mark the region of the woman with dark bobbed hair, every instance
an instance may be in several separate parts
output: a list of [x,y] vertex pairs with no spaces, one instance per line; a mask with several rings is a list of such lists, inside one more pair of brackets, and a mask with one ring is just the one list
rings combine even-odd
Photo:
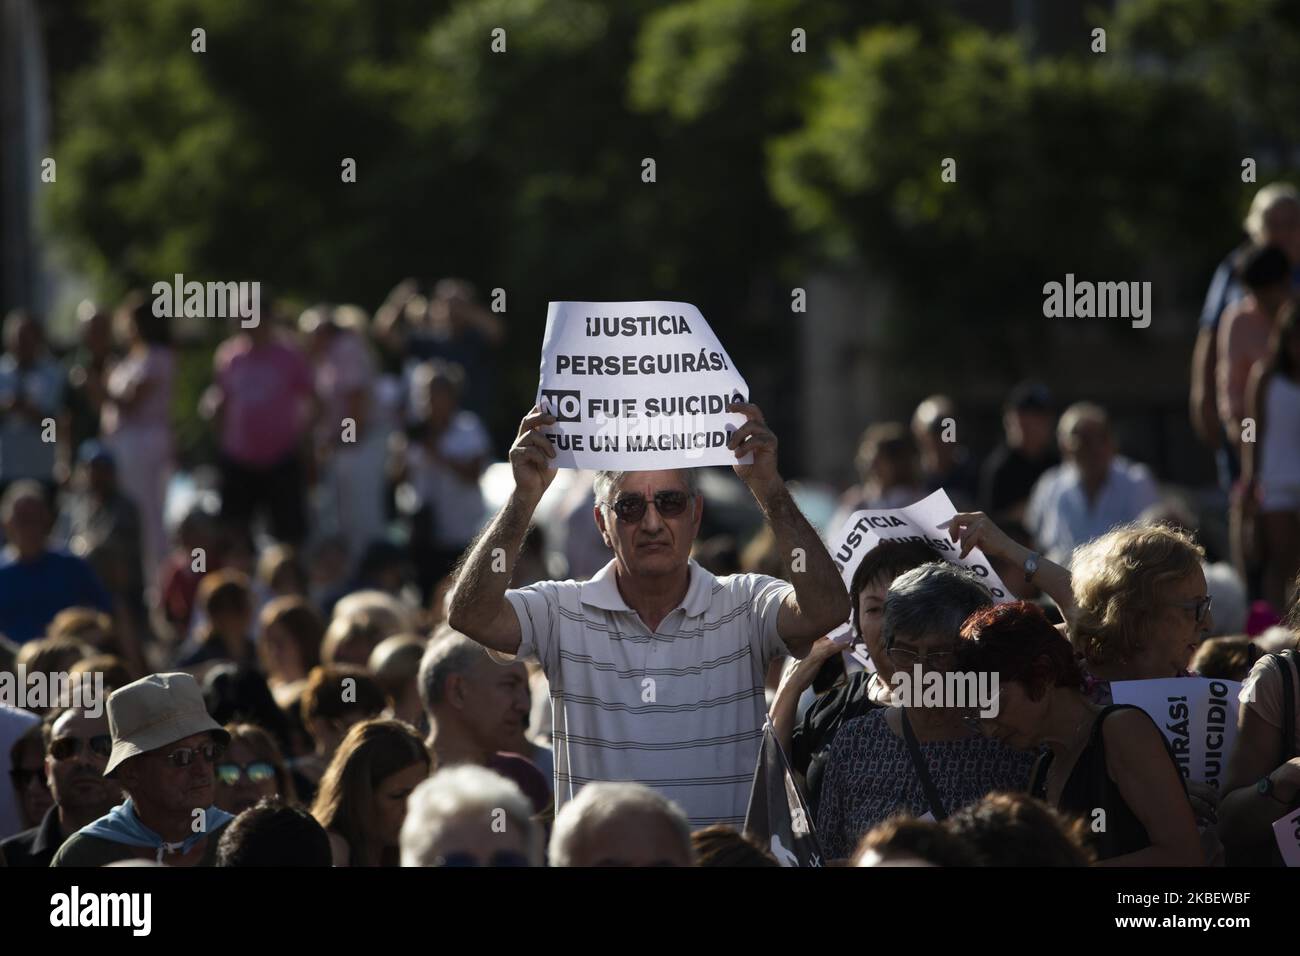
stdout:
[[1048,748],[1034,766],[1029,793],[1070,816],[1081,816],[1094,834],[1098,863],[1113,866],[1202,865],[1204,861],[1195,818],[1178,768],[1158,727],[1144,711],[1131,705],[1097,706],[1084,695],[1082,672],[1070,643],[1052,626],[1040,608],[1027,602],[1014,602],[979,610],[963,624],[956,660],[957,670],[995,675],[998,689],[993,715],[969,718],[985,735],[1024,752]]

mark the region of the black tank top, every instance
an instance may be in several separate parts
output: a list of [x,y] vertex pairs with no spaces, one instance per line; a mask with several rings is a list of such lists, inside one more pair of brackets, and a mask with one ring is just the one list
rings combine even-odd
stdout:
[[[1103,725],[1109,715],[1123,709],[1143,710],[1133,705],[1111,705],[1104,708],[1094,721],[1089,741],[1081,753],[1062,790],[1057,809],[1069,816],[1082,817],[1099,861],[1139,851],[1151,845],[1149,834],[1127,803],[1118,786],[1111,778],[1107,769]],[[1030,793],[1046,801],[1046,777],[1054,755],[1049,750],[1040,761],[1035,771]],[[1105,830],[1096,833],[1093,826],[1095,808],[1105,809]],[[1181,781],[1182,776],[1166,741],[1166,751]]]

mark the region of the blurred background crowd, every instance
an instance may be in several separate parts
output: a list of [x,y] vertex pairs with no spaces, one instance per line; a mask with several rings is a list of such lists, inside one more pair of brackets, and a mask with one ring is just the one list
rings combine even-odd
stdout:
[[[103,672],[111,689],[162,669],[194,673],[214,718],[232,728],[229,810],[275,793],[309,806],[350,727],[376,716],[401,720],[425,738],[434,730],[419,667],[431,640],[443,641],[457,679],[486,681],[443,620],[452,565],[513,487],[504,454],[532,400],[547,299],[683,299],[701,307],[782,440],[781,466],[809,520],[829,538],[854,509],[903,506],[943,487],[960,510],[986,511],[1011,538],[1059,562],[1115,525],[1134,521],[1190,531],[1204,548],[1216,675],[1245,677],[1263,640],[1281,645],[1300,560],[1300,196],[1284,181],[1297,166],[1300,16],[1285,3],[1100,3],[1104,54],[1082,3],[583,2],[325,3],[268,16],[261,4],[4,0],[3,354],[0,358],[0,669]],[[444,757],[472,752],[544,808],[552,785],[545,678],[521,664],[510,684],[445,718]],[[591,575],[610,559],[592,520],[592,475],[562,471],[540,506],[511,584]],[[702,475],[706,509],[694,557],[711,571],[781,573],[771,535],[743,485],[725,468]],[[1042,285],[1066,276],[1153,283],[1154,323],[1043,318]],[[187,280],[262,281],[262,321],[157,317],[148,289],[180,272]],[[38,727],[11,745],[14,810],[0,837],[39,824],[52,803]],[[1018,597],[1040,595],[1005,563],[997,569]],[[942,158],[957,158],[957,182],[940,180]],[[657,159],[657,181],[640,178],[645,155]],[[491,49],[494,27],[506,29],[506,53]],[[356,160],[356,182],[340,179],[344,159]]]

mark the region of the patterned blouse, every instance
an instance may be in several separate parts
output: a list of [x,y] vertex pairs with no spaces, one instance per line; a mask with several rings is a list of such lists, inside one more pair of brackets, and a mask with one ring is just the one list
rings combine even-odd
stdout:
[[[835,737],[827,763],[816,821],[817,836],[827,859],[849,858],[861,839],[872,827],[900,811],[920,818],[931,810],[910,758],[906,743],[886,724],[887,709],[874,710],[846,723]],[[919,743],[932,779],[949,814],[995,791],[1025,791],[1036,753],[1016,751],[984,736],[973,736],[968,739]]]

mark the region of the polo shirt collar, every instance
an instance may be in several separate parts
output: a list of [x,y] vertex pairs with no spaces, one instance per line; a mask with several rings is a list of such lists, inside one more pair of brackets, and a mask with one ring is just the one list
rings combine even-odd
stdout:
[[[610,561],[593,577],[579,585],[581,603],[607,610],[634,613],[624,600],[617,586],[615,570],[616,559]],[[692,559],[688,559],[689,585],[685,598],[680,606],[689,618],[703,615],[711,605],[714,576]]]

